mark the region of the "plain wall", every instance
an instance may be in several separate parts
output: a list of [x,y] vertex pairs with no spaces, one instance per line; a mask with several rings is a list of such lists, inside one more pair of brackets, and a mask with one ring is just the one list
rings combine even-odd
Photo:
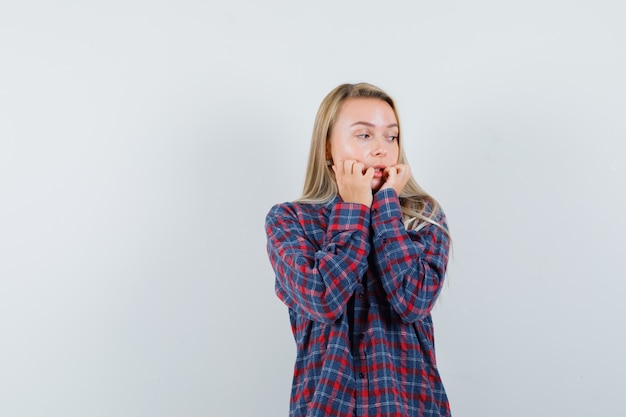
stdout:
[[103,2],[4,1],[0,5],[0,413],[1,417],[54,416],[201,416],[230,417],[287,415],[295,350],[286,309],[274,294],[274,277],[265,252],[264,218],[271,205],[296,198],[301,190],[315,110],[326,93],[342,82],[368,81],[385,89],[397,99],[409,161],[416,179],[444,205],[455,243],[446,287],[434,313],[438,360],[455,417],[598,416],[623,413],[624,333],[626,170],[626,6],[619,0],[434,1],[164,1],[119,0]]

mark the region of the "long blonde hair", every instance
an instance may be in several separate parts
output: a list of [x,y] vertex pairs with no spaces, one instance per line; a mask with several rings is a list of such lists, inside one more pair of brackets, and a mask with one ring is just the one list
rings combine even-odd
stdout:
[[[331,130],[343,102],[349,98],[375,98],[387,102],[391,107],[398,123],[399,158],[397,163],[406,164],[407,160],[403,147],[399,118],[393,99],[381,89],[368,83],[341,84],[331,91],[323,100],[318,110],[313,129],[306,173],[302,196],[296,201],[302,203],[326,203],[339,194],[333,170],[327,163],[327,148]],[[439,211],[439,205],[437,201],[422,189],[412,176],[405,186],[399,197],[406,229],[420,229],[428,224],[433,224],[442,227],[432,219]]]

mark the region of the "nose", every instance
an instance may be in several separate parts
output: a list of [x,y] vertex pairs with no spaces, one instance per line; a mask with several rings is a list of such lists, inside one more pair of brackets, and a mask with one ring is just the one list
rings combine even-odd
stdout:
[[372,155],[378,157],[383,157],[387,155],[387,150],[384,143],[384,139],[383,141],[377,141],[372,149]]

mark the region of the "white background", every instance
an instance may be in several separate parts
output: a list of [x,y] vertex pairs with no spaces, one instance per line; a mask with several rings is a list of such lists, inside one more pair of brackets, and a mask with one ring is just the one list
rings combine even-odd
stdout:
[[324,95],[341,82],[369,81],[387,90],[398,102],[410,164],[418,181],[444,205],[455,243],[447,285],[435,312],[438,361],[455,417],[614,416],[624,412],[624,352],[626,212],[626,6],[619,0],[433,1],[138,1],[4,1],[0,7],[0,416],[204,416],[227,417],[286,416],[295,351],[286,309],[273,293],[273,276],[265,251],[264,217],[271,205],[299,197],[315,112]]

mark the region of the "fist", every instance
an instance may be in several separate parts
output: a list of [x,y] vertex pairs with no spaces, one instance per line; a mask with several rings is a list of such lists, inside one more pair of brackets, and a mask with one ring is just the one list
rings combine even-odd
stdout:
[[398,195],[400,195],[411,176],[411,172],[409,166],[405,164],[398,164],[394,166],[388,167],[384,170],[385,182],[380,189],[393,188]]
[[344,160],[338,162],[332,167],[335,175],[339,193],[344,202],[358,203],[371,207],[373,199],[371,187],[371,182],[374,176],[375,169],[370,167],[366,171],[364,164],[355,160]]

